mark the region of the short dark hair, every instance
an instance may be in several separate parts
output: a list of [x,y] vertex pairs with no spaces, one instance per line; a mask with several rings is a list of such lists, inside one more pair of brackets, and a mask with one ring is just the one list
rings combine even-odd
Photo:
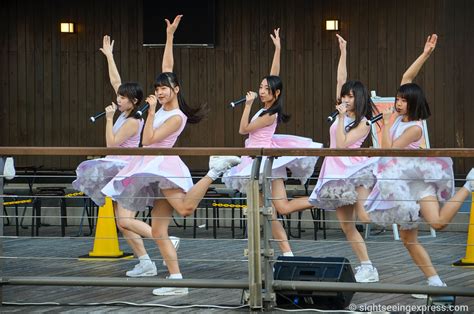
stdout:
[[118,87],[117,94],[119,95],[128,98],[133,104],[133,109],[127,117],[127,118],[132,117],[136,118],[135,117],[136,112],[137,112],[140,105],[143,100],[144,93],[142,88],[139,83],[133,82],[126,82],[122,84]]
[[400,86],[397,92],[397,97],[404,98],[407,102],[407,116],[410,121],[423,120],[428,118],[431,114],[427,100],[423,91],[420,86],[415,83],[408,83]]

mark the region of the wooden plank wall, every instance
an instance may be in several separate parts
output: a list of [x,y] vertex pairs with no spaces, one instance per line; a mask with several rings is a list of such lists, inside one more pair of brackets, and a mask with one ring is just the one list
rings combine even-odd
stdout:
[[[474,16],[474,2],[467,0],[450,1],[446,0],[395,1],[377,0],[298,0],[294,1],[274,0],[217,0],[217,44],[214,49],[198,48],[175,48],[175,69],[182,83],[182,90],[189,103],[207,103],[212,110],[206,122],[187,127],[179,141],[179,146],[243,146],[244,139],[238,132],[241,109],[231,110],[224,107],[228,102],[243,95],[248,90],[256,90],[262,76],[268,74],[273,54],[273,47],[269,34],[274,27],[281,27],[282,41],[282,60],[281,75],[283,79],[286,111],[292,115],[291,122],[279,127],[279,132],[307,136],[324,143],[328,143],[328,126],[325,121],[334,101],[338,49],[334,33],[323,30],[324,20],[334,18],[340,19],[341,33],[349,41],[348,60],[349,78],[362,80],[370,90],[377,90],[379,95],[393,95],[404,70],[421,52],[427,35],[435,31],[439,36],[439,46],[416,80],[425,89],[434,115],[429,121],[432,147],[474,147],[474,125],[471,121],[474,113],[470,88],[474,71],[474,42],[470,40],[474,27],[468,18]],[[139,80],[150,94],[154,77],[160,71],[163,48],[142,48],[142,0],[66,1],[40,0],[5,0],[0,2],[0,111],[1,127],[0,146],[101,146],[105,145],[103,121],[93,126],[87,121],[90,115],[101,110],[115,98],[108,80],[106,60],[99,50],[103,34],[110,34],[115,41],[115,57],[123,80]],[[81,159],[75,157],[22,159],[20,165],[43,165],[47,168],[73,169]],[[78,32],[72,35],[59,33],[59,22],[67,20],[77,22]],[[473,164],[472,160],[456,162],[456,173],[465,173]],[[205,159],[189,161],[192,169],[206,168]],[[157,21],[157,31],[165,32],[165,24]]]

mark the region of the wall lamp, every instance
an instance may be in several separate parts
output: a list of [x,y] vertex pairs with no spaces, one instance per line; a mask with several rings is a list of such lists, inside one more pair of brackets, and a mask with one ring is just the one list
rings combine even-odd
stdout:
[[75,31],[75,23],[69,22],[62,22],[61,21],[60,26],[61,33],[74,33]]
[[339,29],[339,20],[326,20],[326,30],[334,31],[338,31]]

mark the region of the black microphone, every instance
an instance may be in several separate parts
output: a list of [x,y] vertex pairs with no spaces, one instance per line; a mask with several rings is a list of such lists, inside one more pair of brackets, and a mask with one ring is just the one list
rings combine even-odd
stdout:
[[234,108],[239,105],[243,104],[246,100],[246,99],[245,95],[244,97],[238,100],[234,101],[231,102],[228,106],[232,108]]
[[380,113],[371,119],[367,121],[366,120],[366,125],[369,126],[373,125],[375,123],[383,118],[383,113]]
[[150,107],[148,103],[146,103],[142,105],[135,114],[134,118],[141,119],[146,112],[148,111],[149,107]]
[[329,122],[330,123],[334,121],[339,113],[339,112],[340,111],[336,110],[330,114],[327,118],[327,122]]
[[89,118],[92,123],[95,123],[97,119],[101,118],[102,117],[106,114],[105,110],[104,112],[99,113],[94,116],[92,116]]

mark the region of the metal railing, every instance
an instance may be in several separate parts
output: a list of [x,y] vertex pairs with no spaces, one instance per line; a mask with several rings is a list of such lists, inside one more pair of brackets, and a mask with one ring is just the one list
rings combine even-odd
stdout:
[[[274,252],[271,246],[271,225],[272,219],[271,188],[271,174],[273,159],[279,156],[398,156],[409,157],[460,157],[465,158],[474,157],[474,149],[469,148],[459,149],[434,149],[418,150],[361,148],[357,149],[305,149],[229,148],[170,148],[166,149],[144,148],[97,148],[75,147],[0,147],[0,156],[55,156],[120,155],[169,155],[192,156],[227,155],[243,155],[255,157],[247,190],[248,248],[248,281],[228,280],[194,280],[190,279],[174,280],[161,280],[106,278],[52,277],[5,277],[3,273],[3,258],[0,258],[0,302],[3,296],[2,289],[3,285],[51,285],[155,287],[158,285],[178,287],[250,289],[249,305],[251,309],[272,309],[276,304],[275,291],[282,290],[343,291],[389,293],[398,293],[402,294],[419,293],[438,295],[474,296],[474,288],[458,287],[433,287],[393,284],[373,284],[367,285],[354,283],[328,282],[282,281],[273,279],[273,268]],[[262,189],[264,196],[263,208],[259,204],[259,179],[262,156],[267,156],[264,166]],[[0,210],[3,214],[3,162],[0,162]],[[0,219],[0,257],[3,257],[3,219]],[[260,219],[262,219],[263,231],[263,239],[260,235]],[[263,240],[263,248],[260,247]]]

